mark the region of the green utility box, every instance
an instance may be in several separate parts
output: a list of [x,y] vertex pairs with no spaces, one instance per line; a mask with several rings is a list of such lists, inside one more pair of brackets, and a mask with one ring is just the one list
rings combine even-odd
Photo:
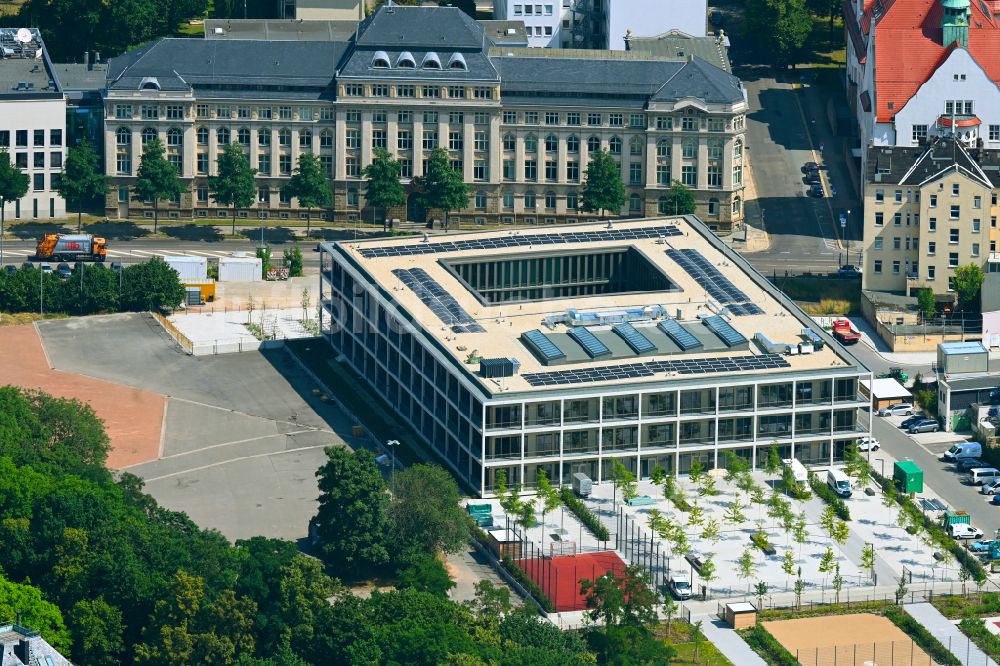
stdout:
[[923,491],[923,472],[913,461],[899,461],[894,464],[893,479],[899,490],[905,493],[919,493]]
[[954,524],[971,524],[971,519],[968,513],[961,511],[946,511],[943,517],[943,526],[946,528]]

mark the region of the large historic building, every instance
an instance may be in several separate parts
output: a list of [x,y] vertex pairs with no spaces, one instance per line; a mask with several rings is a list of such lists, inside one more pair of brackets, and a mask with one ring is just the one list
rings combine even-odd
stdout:
[[[163,39],[111,60],[105,97],[105,166],[112,183],[106,206],[109,217],[151,217],[151,203],[136,201],[131,193],[144,142],[159,137],[189,189],[175,201],[160,204],[163,217],[224,217],[230,213],[212,200],[207,183],[222,147],[234,141],[243,145],[258,172],[258,210],[239,212],[241,216],[285,219],[306,214],[280,193],[302,151],[317,153],[330,175],[337,219],[357,218],[365,207],[362,171],[378,148],[386,148],[401,161],[405,182],[422,174],[425,159],[432,149],[445,147],[471,187],[468,207],[449,216],[460,224],[572,222],[582,220],[581,190],[591,152],[608,149],[619,162],[628,198],[620,213],[637,217],[669,212],[665,192],[675,179],[695,190],[699,216],[715,230],[726,231],[742,217],[746,99],[739,79],[695,56],[666,59],[631,53],[522,49],[494,46],[482,26],[455,8],[400,7],[387,4],[363,21],[350,41],[291,41]],[[388,216],[420,221],[439,215],[418,210],[412,199],[407,209],[388,211]]]
[[555,483],[568,484],[573,473],[584,473],[596,481],[607,480],[615,460],[643,479],[656,467],[687,474],[696,459],[709,468],[726,466],[729,453],[760,467],[772,442],[782,455],[813,466],[843,461],[845,447],[869,432],[858,416],[867,403],[857,390],[870,371],[693,216],[456,235],[420,240],[412,238],[323,244],[321,255],[320,295],[329,342],[385,402],[475,491],[492,494],[498,470],[506,473],[508,482],[533,487],[542,468]]

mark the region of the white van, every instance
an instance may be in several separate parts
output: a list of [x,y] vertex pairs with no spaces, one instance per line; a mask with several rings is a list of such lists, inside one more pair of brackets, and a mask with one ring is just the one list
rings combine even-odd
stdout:
[[783,459],[782,461],[784,465],[791,468],[794,480],[800,483],[808,484],[809,480],[808,472],[804,465],[797,459],[794,458],[790,459]]
[[827,476],[827,485],[836,492],[838,496],[846,498],[851,496],[852,492],[852,484],[850,479],[842,470],[836,469],[829,469]]
[[1000,480],[1000,469],[989,467],[971,469],[964,480],[971,485],[981,485],[986,482]]
[[962,458],[979,458],[982,454],[982,447],[980,443],[976,442],[959,442],[954,445],[948,450],[942,454],[942,459],[948,461],[953,461]]

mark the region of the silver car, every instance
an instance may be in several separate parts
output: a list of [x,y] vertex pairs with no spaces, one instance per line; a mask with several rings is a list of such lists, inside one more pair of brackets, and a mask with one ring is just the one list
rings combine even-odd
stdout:
[[938,432],[940,428],[938,421],[934,419],[924,419],[911,425],[908,431],[911,434],[930,432]]
[[908,416],[913,415],[914,408],[912,404],[903,402],[904,403],[899,403],[880,409],[878,413],[881,416]]
[[979,490],[980,494],[987,495],[996,495],[1000,490],[1000,480],[995,480],[984,483]]

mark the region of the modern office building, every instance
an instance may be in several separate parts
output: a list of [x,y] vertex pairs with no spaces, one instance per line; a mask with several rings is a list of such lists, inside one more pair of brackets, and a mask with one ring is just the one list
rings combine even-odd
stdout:
[[112,180],[105,211],[112,218],[152,217],[152,204],[131,197],[144,141],[159,137],[188,188],[177,200],[159,205],[163,218],[226,217],[231,212],[211,199],[208,184],[222,146],[231,142],[242,143],[259,175],[257,210],[239,212],[242,216],[286,219],[307,214],[280,192],[302,151],[316,153],[330,174],[336,219],[357,219],[365,207],[362,171],[379,147],[398,157],[410,198],[409,206],[386,212],[387,217],[419,221],[442,219],[440,212],[419,210],[412,185],[431,149],[444,147],[470,186],[469,206],[448,216],[457,224],[538,224],[582,221],[589,217],[581,210],[581,190],[591,152],[605,148],[618,160],[628,199],[619,214],[638,217],[669,213],[665,191],[677,180],[694,190],[700,218],[723,233],[742,218],[746,99],[740,80],[697,56],[663,58],[639,53],[528,49],[497,45],[483,27],[455,7],[402,7],[386,4],[360,23],[352,40],[162,39],[111,60],[104,100],[106,170]]
[[0,28],[0,149],[8,152],[11,160],[30,177],[29,191],[23,198],[4,203],[6,220],[45,219],[64,217],[65,202],[56,190],[65,155],[66,99],[37,29]]
[[606,480],[616,459],[643,479],[657,466],[685,474],[696,459],[710,467],[725,467],[729,452],[759,466],[772,442],[784,458],[794,457],[809,465],[827,465],[842,459],[845,447],[867,432],[857,417],[867,401],[859,395],[859,380],[872,378],[869,371],[694,216],[482,233],[327,244],[322,245],[320,288],[332,346],[458,476],[483,495],[492,493],[497,472],[504,470],[510,482],[532,487],[541,468],[556,482],[569,483],[572,473],[583,472],[596,481]]
[[875,146],[869,147],[864,188],[864,219],[863,288],[867,290],[915,296],[920,288],[931,288],[939,301],[952,302],[955,297],[953,281],[955,268],[973,263],[990,272],[992,263],[1000,262],[997,247],[1000,235],[997,223],[1000,188],[1000,150],[966,149],[962,141],[946,136],[936,138],[919,148]]

